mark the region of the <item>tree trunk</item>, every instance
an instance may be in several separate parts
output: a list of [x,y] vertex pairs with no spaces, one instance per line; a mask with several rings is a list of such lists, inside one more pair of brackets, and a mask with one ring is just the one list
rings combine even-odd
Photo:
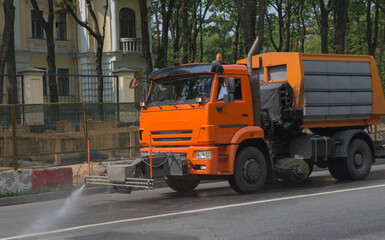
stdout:
[[155,16],[156,32],[156,49],[159,53],[161,46],[160,31],[159,21],[158,17],[158,13],[156,10],[154,14]]
[[53,28],[47,31],[46,30],[46,34],[47,40],[46,38],[47,50],[47,54],[46,58],[48,69],[49,88],[50,96],[50,103],[54,103],[59,101],[58,96],[58,92],[56,80],[56,72],[55,51],[55,46],[53,32]]
[[285,28],[286,32],[285,37],[285,52],[289,52],[290,50],[290,45],[291,41],[290,37],[291,37],[290,27],[291,21],[290,23],[291,13],[291,4],[292,4],[290,0],[286,0],[285,5]]
[[234,37],[233,55],[234,56],[233,58],[234,64],[238,59],[238,53],[239,39],[239,35],[240,21],[239,16],[237,19],[235,32]]
[[322,53],[327,53],[329,52],[328,47],[328,30],[329,26],[328,22],[328,18],[330,11],[334,8],[335,0],[329,0],[327,5],[325,8],[325,5],[324,0],[319,0],[320,7],[321,13],[320,27],[321,37],[321,47]]
[[98,44],[97,46],[96,57],[96,64],[97,84],[97,95],[98,107],[97,118],[99,121],[103,121],[104,111],[103,104],[103,91],[104,87],[103,82],[102,60],[103,50],[104,40],[103,38],[96,39]]
[[[55,54],[54,31],[54,13],[53,0],[48,0],[49,13],[47,22],[44,18],[42,14],[38,14],[41,23],[45,32],[46,36],[47,53],[46,60],[48,68],[48,73],[50,98],[50,102],[53,103],[58,102],[58,92],[56,80],[56,69]],[[40,10],[36,0],[30,0],[33,7],[36,12],[40,13]]]
[[13,4],[13,0],[5,0],[3,4],[4,15],[5,23],[3,33],[3,37],[2,41],[0,45],[0,104],[4,103],[3,102],[3,92],[4,92],[3,88],[4,82],[5,65],[9,56],[8,52],[12,51],[10,44],[13,40],[14,30],[14,28],[15,8]]
[[197,39],[199,31],[198,17],[197,14],[198,6],[196,5],[196,1],[194,1],[194,5],[192,7],[192,18],[190,32],[192,36],[193,37],[189,38],[190,53],[191,59],[190,57],[190,62],[195,62],[197,51]]
[[259,9],[258,24],[257,35],[259,39],[259,42],[257,46],[256,53],[257,54],[261,53],[263,49],[264,35],[264,27],[265,23],[264,21],[266,12],[266,8],[265,4],[266,0],[259,0]]
[[183,32],[182,39],[182,46],[183,50],[182,63],[184,64],[188,63],[189,49],[188,45],[189,41],[189,37],[188,18],[188,5],[187,1],[189,0],[183,0],[182,3],[182,34]]
[[276,50],[275,51],[279,52],[280,51],[279,46],[277,46],[275,42],[273,37],[272,26],[272,22],[271,22],[268,14],[266,14],[266,17],[268,24],[269,37],[272,45],[274,46],[272,47]]
[[284,18],[282,12],[282,0],[276,1],[278,14],[279,28],[279,44],[277,52],[278,51],[282,51],[284,35]]
[[[376,47],[377,47],[378,31],[378,25],[379,9],[378,0],[375,0],[375,16],[374,23],[372,23],[371,18],[371,7],[372,1],[368,0],[367,5],[367,13],[366,11],[367,17],[366,15],[367,23],[367,27],[366,32],[368,48],[369,55],[374,56]],[[372,25],[374,25],[374,32],[372,32]]]
[[302,33],[300,43],[300,50],[303,54],[304,53],[304,49],[306,34],[306,29],[304,13],[303,14],[304,8],[304,1],[301,2],[300,11],[300,16],[302,28]]
[[103,80],[102,63],[103,47],[104,43],[103,39],[97,39],[98,44],[97,48],[96,57],[96,73],[98,77],[97,86],[97,99],[99,103],[102,103],[103,101]]
[[241,22],[242,22],[245,45],[245,51],[248,52],[252,46],[255,40],[255,23],[256,19],[255,2],[254,0],[245,0],[244,3],[244,10],[239,0],[236,0],[238,7],[238,12],[241,17]]
[[9,43],[9,50],[7,54],[7,73],[9,76],[8,75],[7,88],[8,100],[8,104],[17,104],[18,102],[17,91],[17,87],[16,66],[15,57],[14,36],[14,31],[12,27],[11,39]]
[[143,52],[146,63],[146,74],[150,74],[153,68],[152,64],[152,60],[150,48],[150,37],[148,29],[148,20],[147,1],[145,0],[140,0],[139,3],[140,7],[141,19],[142,39],[143,45],[142,43],[143,48]]
[[162,26],[162,44],[159,50],[158,62],[158,66],[159,68],[163,68],[167,66],[167,60],[168,40],[168,35],[169,23],[175,0],[169,0],[168,4],[168,8],[166,11],[166,1],[161,1],[161,7],[162,21],[163,19]]
[[345,40],[347,21],[347,11],[348,13],[347,6],[347,0],[340,0],[336,2],[335,9],[335,49],[337,54],[344,54],[345,52]]
[[202,14],[202,7],[203,3],[201,2],[204,0],[200,0],[201,4],[200,11],[201,12],[200,17],[200,24],[199,28],[200,32],[200,62],[203,62],[203,23],[206,15],[208,11],[211,4],[212,4],[213,0],[209,0],[206,5],[205,8],[203,15]]

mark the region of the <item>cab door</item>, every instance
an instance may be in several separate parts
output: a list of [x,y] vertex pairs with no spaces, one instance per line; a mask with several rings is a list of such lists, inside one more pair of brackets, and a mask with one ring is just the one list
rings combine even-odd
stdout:
[[226,86],[226,76],[218,76],[217,79],[214,90],[213,102],[214,106],[213,110],[213,119],[216,127],[215,131],[217,144],[228,144],[236,132],[241,128],[252,124],[253,119],[250,91],[247,91],[250,87],[249,81],[247,76],[237,75],[239,76],[232,76],[235,80],[235,84],[234,101],[232,102],[225,103],[223,99],[224,94],[228,94]]

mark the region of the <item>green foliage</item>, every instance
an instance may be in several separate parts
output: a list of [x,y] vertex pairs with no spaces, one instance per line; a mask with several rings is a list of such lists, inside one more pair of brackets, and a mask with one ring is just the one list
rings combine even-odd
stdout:
[[[276,51],[273,42],[278,46],[280,39],[280,33],[284,44],[286,37],[285,25],[286,15],[285,8],[287,3],[291,3],[291,14],[289,19],[290,45],[289,51],[301,51],[301,42],[304,42],[304,52],[311,53],[321,53],[320,20],[320,12],[319,0],[278,1],[266,0],[266,12],[269,22],[265,16],[264,31],[264,41],[263,48],[271,52]],[[203,41],[203,62],[210,62],[214,60],[217,53],[221,53],[225,63],[234,63],[235,56],[239,59],[245,58],[243,32],[242,27],[239,28],[239,36],[237,50],[235,50],[236,36],[236,28],[239,17],[238,5],[236,0],[223,1],[217,0],[213,1],[202,23]],[[368,54],[368,47],[366,34],[367,26],[366,9],[368,0],[347,0],[348,4],[347,13],[347,25],[345,35],[345,54],[351,54],[364,55]],[[174,27],[174,32],[178,31],[182,37],[181,3],[187,1],[188,7],[188,20],[190,41],[189,46],[191,55],[194,32],[199,26],[201,20],[200,16],[209,0],[194,1],[190,0],[176,0],[171,18],[174,23],[179,23],[179,29],[175,24],[169,28]],[[385,1],[378,1],[380,7],[378,40],[375,55],[378,65],[381,78],[385,82],[385,68],[384,64],[385,48]],[[161,32],[162,17],[160,0],[154,0],[149,10],[150,20],[152,21],[153,45],[153,52],[158,53],[156,36],[158,24]],[[328,43],[329,53],[335,53],[335,10],[332,10],[328,16]],[[183,52],[180,48],[175,53],[171,39],[171,31],[169,31],[168,58],[168,65],[174,65],[174,56],[181,61]],[[279,21],[277,3],[282,3],[283,31],[279,32]],[[195,62],[200,61],[200,31],[196,43],[196,54]],[[372,1],[371,22],[373,32],[374,30],[375,1]],[[257,14],[256,27],[258,23],[258,5],[259,0],[255,0],[255,7]],[[303,24],[305,25],[306,33],[305,40],[302,41],[304,31]],[[158,23],[155,20],[154,14],[158,14]],[[180,47],[182,39],[178,42]],[[243,1],[239,1],[242,6]],[[190,62],[195,61],[190,58]]]

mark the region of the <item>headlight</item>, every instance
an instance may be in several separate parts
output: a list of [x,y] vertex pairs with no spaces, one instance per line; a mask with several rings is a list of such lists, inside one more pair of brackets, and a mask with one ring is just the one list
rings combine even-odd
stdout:
[[196,151],[195,153],[195,157],[198,159],[211,159],[211,151]]

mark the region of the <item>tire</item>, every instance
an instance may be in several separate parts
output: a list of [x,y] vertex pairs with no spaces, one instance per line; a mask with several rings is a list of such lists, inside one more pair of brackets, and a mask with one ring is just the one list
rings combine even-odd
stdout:
[[314,169],[314,163],[310,162],[307,162],[307,163],[309,167],[309,172],[307,177],[311,177],[310,176]]
[[264,185],[266,181],[267,177],[267,167],[264,155],[261,152],[261,151],[254,147],[246,147],[239,152],[236,157],[234,168],[234,175],[230,177],[228,181],[233,190],[239,193],[250,193],[255,192],[261,189]]
[[349,146],[347,161],[347,167],[349,174],[350,178],[354,180],[361,180],[365,179],[368,175],[371,169],[372,161],[372,153],[369,146],[368,145],[364,140],[360,139],[354,139]]
[[178,192],[190,192],[194,190],[199,184],[201,180],[192,176],[167,176],[167,177],[165,180],[169,187],[175,191]]
[[353,139],[349,145],[346,159],[329,159],[328,164],[329,171],[333,177],[339,180],[362,180],[366,178],[370,171],[372,162],[372,153],[368,145],[364,140],[360,139]]
[[330,158],[327,163],[328,167],[330,173],[335,179],[344,181],[345,180],[351,180],[349,176],[349,175],[346,164],[346,159],[342,158]]

